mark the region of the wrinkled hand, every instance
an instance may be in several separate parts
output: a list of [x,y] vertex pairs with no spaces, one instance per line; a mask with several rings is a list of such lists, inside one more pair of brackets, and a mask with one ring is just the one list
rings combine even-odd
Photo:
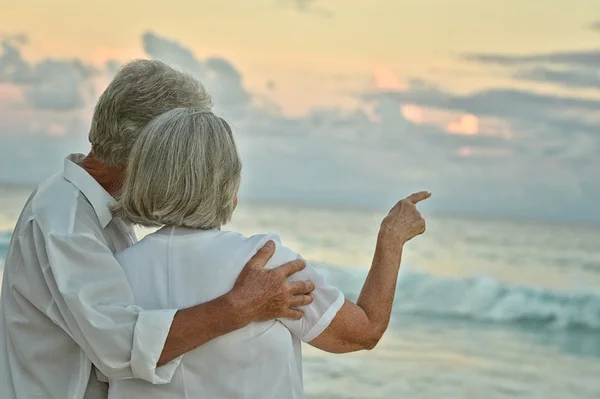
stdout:
[[400,201],[391,209],[389,213],[382,222],[380,231],[384,233],[390,238],[397,242],[404,243],[419,235],[424,233],[426,228],[425,221],[416,207],[416,204],[430,197],[430,193],[424,191],[415,193]]
[[249,260],[240,274],[232,290],[229,294],[243,325],[253,322],[264,321],[282,318],[300,319],[303,315],[301,311],[295,308],[312,303],[313,298],[311,293],[314,289],[314,284],[309,281],[302,281],[288,282],[287,278],[306,267],[305,262],[301,260],[292,261],[273,269],[268,269],[264,267],[275,252],[275,244],[270,240]]

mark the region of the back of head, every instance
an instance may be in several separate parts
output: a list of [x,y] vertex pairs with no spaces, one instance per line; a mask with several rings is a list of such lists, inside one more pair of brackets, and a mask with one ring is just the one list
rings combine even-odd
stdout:
[[124,184],[116,205],[112,209],[114,217],[119,217],[127,222],[148,226],[172,225],[203,229],[218,228],[229,221],[235,208],[235,201],[241,178],[241,164],[231,129],[226,121],[210,112],[201,109],[179,108],[167,112],[154,119],[143,131],[132,150]]
[[90,129],[89,138],[95,156],[109,166],[126,166],[133,144],[144,127],[152,120],[163,113],[178,107],[191,107],[207,111],[212,108],[212,100],[200,82],[190,75],[178,71],[159,61],[151,60],[135,60],[122,67],[100,97],[95,109]]

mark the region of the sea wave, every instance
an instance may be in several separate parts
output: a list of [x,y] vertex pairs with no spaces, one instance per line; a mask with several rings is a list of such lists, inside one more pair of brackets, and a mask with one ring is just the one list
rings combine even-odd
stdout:
[[[504,283],[490,276],[478,276],[466,278],[454,278],[435,276],[414,268],[403,267],[398,280],[394,312],[397,316],[408,315],[417,315],[431,317],[457,318],[498,323],[527,324],[553,329],[585,329],[600,330],[600,292],[584,291],[561,292],[537,287]],[[354,299],[358,296],[367,272],[341,268],[321,264],[320,269],[330,283],[338,287],[349,297]],[[0,233],[0,268],[3,264],[10,240],[11,233]]]
[[[431,317],[456,318],[497,323],[524,324],[559,330],[576,329],[585,329],[600,330],[600,292],[561,292],[541,288],[504,283],[490,276],[481,276],[465,278],[449,278],[432,275],[413,268],[403,268],[398,281],[394,310],[396,316],[409,315],[417,315]],[[366,275],[364,272],[348,272],[341,269],[326,267],[325,272],[332,284],[337,285],[350,297],[356,298]]]

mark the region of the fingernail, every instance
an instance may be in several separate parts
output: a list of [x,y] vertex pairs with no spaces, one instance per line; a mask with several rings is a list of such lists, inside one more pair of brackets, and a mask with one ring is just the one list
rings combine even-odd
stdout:
[[265,245],[266,248],[271,249],[275,247],[275,243],[271,240],[269,240]]

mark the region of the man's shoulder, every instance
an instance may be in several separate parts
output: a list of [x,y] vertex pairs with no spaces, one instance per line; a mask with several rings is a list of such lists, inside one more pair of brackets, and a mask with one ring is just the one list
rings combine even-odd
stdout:
[[29,212],[28,218],[35,221],[44,233],[51,233],[59,235],[69,235],[77,232],[77,228],[80,223],[95,225],[99,224],[94,216],[93,208],[79,189],[70,182],[64,178],[63,174],[59,173],[47,179],[38,185],[23,212]]

